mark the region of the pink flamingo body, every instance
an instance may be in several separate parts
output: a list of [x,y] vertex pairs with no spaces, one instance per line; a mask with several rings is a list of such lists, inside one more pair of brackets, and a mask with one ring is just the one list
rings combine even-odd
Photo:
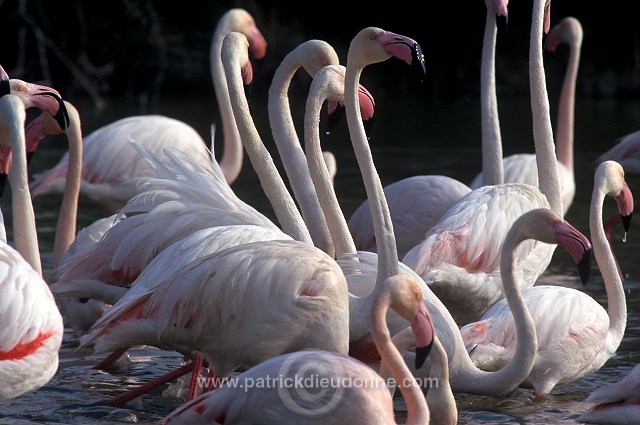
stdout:
[[[128,184],[133,177],[153,175],[154,170],[148,167],[144,158],[131,146],[130,141],[134,140],[160,158],[165,158],[164,147],[171,147],[193,155],[203,168],[210,170],[215,159],[204,141],[190,125],[169,117],[157,115],[142,115],[120,119],[85,136],[83,150],[82,194],[112,211],[117,210],[136,194],[135,186]],[[230,31],[240,31],[246,34],[257,58],[265,57],[266,43],[252,16],[243,9],[236,8],[228,11],[219,20],[211,45],[211,66],[213,81],[222,119],[224,138],[224,150],[220,165],[226,179],[230,184],[236,179],[242,167],[242,148],[231,111],[219,54],[222,37]],[[69,159],[65,154],[54,167],[36,176],[31,185],[33,196],[62,190]]]
[[[602,227],[602,202],[606,195],[614,196],[619,205],[621,215],[628,216],[633,208],[632,196],[624,180],[624,171],[619,164],[610,161],[602,164],[597,171],[590,212],[590,227],[595,256],[605,281],[609,304],[608,312],[594,299],[584,292],[571,288],[542,285],[523,290],[523,296],[536,324],[538,343],[536,362],[529,376],[524,382],[524,386],[533,388],[538,396],[547,395],[557,384],[573,381],[600,368],[615,352],[621,342],[626,324],[626,301],[613,256]],[[474,362],[481,368],[491,370],[501,367],[512,354],[516,338],[513,328],[513,318],[505,301],[501,301],[492,306],[479,322],[467,324],[460,329]]]
[[640,366],[636,365],[621,381],[598,388],[587,397],[586,402],[595,404],[591,409],[575,419],[579,422],[593,424],[605,424],[630,425],[635,424],[640,416]]
[[[363,385],[347,385],[336,391],[322,391],[322,395],[309,397],[308,389],[287,389],[283,386],[248,391],[228,385],[207,393],[175,410],[162,420],[162,424],[249,423],[265,422],[274,423],[302,422],[309,424],[351,423],[358,424],[396,424],[391,395],[384,380],[369,367],[354,359],[340,354],[323,351],[312,350],[295,352],[270,359],[239,375],[240,382],[247,382],[273,376],[279,376],[289,380],[307,377],[345,382],[363,382]],[[433,341],[433,326],[424,307],[421,291],[416,282],[405,276],[398,276],[388,279],[377,297],[372,314],[372,332],[382,354],[386,365],[391,369],[393,377],[401,383],[400,389],[407,402],[408,410],[408,424],[429,423],[429,411],[424,398],[398,352],[391,341],[385,319],[386,312],[390,307],[396,310],[411,323],[416,335],[417,351],[425,350]],[[315,366],[310,372],[308,366]]]
[[16,96],[8,94],[0,97],[0,116],[2,120],[0,127],[0,142],[5,147],[10,140],[12,147],[12,165],[8,175],[12,189],[12,203],[14,210],[14,222],[16,249],[7,244],[6,238],[0,241],[0,322],[2,326],[0,330],[0,401],[8,400],[37,389],[48,383],[58,369],[58,352],[62,342],[63,330],[63,320],[47,283],[42,279],[34,216],[27,185],[26,151],[24,135],[24,121],[26,116],[24,104]]

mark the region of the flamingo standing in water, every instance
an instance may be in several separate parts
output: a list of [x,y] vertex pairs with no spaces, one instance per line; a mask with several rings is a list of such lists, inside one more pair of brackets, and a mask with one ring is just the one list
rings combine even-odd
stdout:
[[600,424],[632,425],[637,423],[640,413],[640,365],[636,365],[621,381],[601,387],[593,392],[586,398],[586,402],[595,404],[590,410],[579,416],[576,420],[581,423]]
[[[420,275],[447,307],[460,325],[478,320],[490,306],[503,297],[499,266],[500,251],[505,235],[515,220],[526,211],[538,208],[550,208],[559,214],[563,214],[562,202],[549,109],[542,55],[542,37],[545,17],[548,11],[548,3],[544,0],[535,0],[532,18],[530,45],[530,78],[533,127],[537,164],[540,174],[539,188],[525,183],[508,183],[480,187],[459,199],[428,232],[424,240],[413,248],[401,260]],[[519,246],[517,255],[519,283],[523,288],[532,286],[537,279],[546,269],[551,260],[556,246],[536,241],[529,241]]]
[[[559,100],[558,109],[556,139],[558,169],[563,207],[565,215],[572,204],[575,192],[574,161],[573,157],[574,143],[574,125],[575,91],[583,34],[582,26],[578,20],[572,17],[566,17],[556,25],[548,32],[545,44],[547,50],[554,52],[560,44],[567,44],[569,48],[569,56]],[[497,161],[501,161],[502,167],[496,162],[496,157],[488,152],[496,153],[495,149],[487,149],[483,146],[483,172],[479,173],[470,184],[471,189],[477,188],[484,184],[494,184],[504,182],[519,182],[538,186],[538,168],[536,164],[536,155],[523,153],[511,155],[502,159],[498,157]],[[491,136],[483,137],[483,143],[488,139],[497,146],[501,143],[497,111],[495,106],[493,113],[489,116],[495,127]],[[484,170],[503,169],[503,181],[488,179]],[[492,81],[495,91],[495,77],[492,71],[489,77]],[[484,162],[487,156],[492,159],[488,163]],[[492,48],[495,49],[495,40]],[[503,150],[499,148],[500,155]]]
[[[484,372],[473,365],[467,353],[457,325],[446,308],[417,275],[397,260],[392,229],[390,222],[381,184],[376,178],[375,169],[366,140],[366,135],[355,104],[358,97],[357,79],[363,64],[386,58],[386,54],[375,41],[387,48],[386,41],[400,40],[398,35],[387,33],[378,28],[367,28],[359,33],[352,42],[347,63],[347,82],[344,86],[347,118],[354,129],[350,134],[354,148],[360,155],[360,167],[369,193],[368,198],[375,201],[369,205],[378,210],[372,214],[376,219],[376,233],[383,249],[377,254],[366,252],[356,252],[344,219],[325,171],[320,149],[318,124],[321,105],[315,98],[320,90],[336,91],[335,97],[341,94],[339,67],[328,66],[319,71],[314,78],[307,101],[305,117],[305,139],[307,156],[312,177],[330,228],[341,267],[346,276],[352,298],[350,302],[350,314],[354,315],[350,321],[351,354],[353,354],[354,342],[359,343],[366,337],[366,329],[361,326],[366,316],[362,307],[375,291],[377,278],[380,274],[381,266],[412,276],[421,284],[424,301],[436,324],[436,330],[449,358],[451,387],[456,391],[487,395],[503,395],[513,390],[525,379],[533,365],[536,345],[534,324],[517,294],[517,287],[511,271],[504,276],[505,294],[512,301],[518,320],[518,354],[509,365],[496,372]],[[537,219],[551,227],[555,233],[541,238],[548,243],[561,243],[573,254],[576,261],[580,260],[589,242],[571,226],[556,216],[543,215]],[[397,332],[407,326],[406,320],[390,324],[393,333]],[[412,41],[395,44],[398,57],[407,58],[398,48],[412,46]],[[506,244],[505,250],[518,244],[520,240]],[[514,267],[508,263],[504,267]]]
[[24,124],[26,114],[23,102],[16,96],[10,94],[0,97],[0,145],[5,146],[11,142],[12,156],[12,165],[9,171],[9,181],[12,187],[13,222],[16,250],[4,239],[0,241],[0,320],[2,324],[0,332],[0,401],[8,400],[37,389],[48,383],[57,371],[59,359],[58,355],[62,340],[64,327],[62,318],[48,285],[42,278],[34,214],[28,189]]
[[[173,147],[193,156],[201,167],[212,170],[211,162],[215,160],[204,141],[190,125],[169,117],[157,115],[143,115],[123,118],[96,130],[85,137],[84,146],[82,193],[108,210],[115,211],[124,205],[136,192],[135,186],[130,184],[132,178],[147,175],[153,175],[154,171],[131,145],[129,141],[134,140],[161,158],[165,158],[164,147]],[[220,18],[215,30],[211,46],[211,69],[214,87],[221,117],[224,138],[223,155],[218,163],[229,185],[235,180],[241,171],[243,155],[242,147],[232,113],[220,57],[220,48],[223,36],[231,31],[240,31],[248,37],[255,58],[263,58],[266,52],[266,41],[256,25],[252,16],[244,9],[232,8]],[[34,177],[31,187],[33,197],[48,193],[62,191],[68,163],[68,155],[64,155],[54,167]]]
[[[633,206],[632,195],[624,179],[624,170],[617,162],[607,161],[600,165],[596,171],[590,211],[590,229],[595,257],[603,277],[607,293],[608,311],[592,297],[580,290],[558,286],[538,285],[523,290],[523,296],[536,324],[538,343],[536,362],[528,378],[523,382],[523,386],[533,388],[538,397],[548,394],[557,384],[571,382],[599,369],[616,351],[624,335],[627,312],[625,295],[612,252],[604,232],[602,218],[603,201],[606,196],[613,196],[628,227]],[[500,301],[489,310],[480,321],[466,325],[460,329],[473,361],[482,369],[491,370],[502,367],[512,355],[516,338],[513,328],[513,318],[506,301]]]
[[[278,377],[275,387],[257,388],[247,391],[243,388],[227,385],[206,393],[178,408],[163,419],[160,424],[207,424],[216,422],[249,423],[285,423],[326,424],[395,424],[393,402],[385,381],[368,366],[350,357],[325,351],[310,350],[291,353],[270,359],[233,378],[241,382],[256,382],[273,377]],[[416,281],[406,276],[398,275],[386,279],[376,298],[371,315],[371,332],[386,365],[397,382],[407,405],[407,424],[430,424],[430,415],[425,399],[416,382],[390,338],[386,322],[387,309],[391,308],[411,323],[415,333],[416,349],[416,368],[421,367],[433,341],[433,326],[422,301],[422,291]],[[313,385],[306,388],[287,388],[284,383],[305,378],[319,382],[348,383],[326,391]],[[348,382],[363,382],[350,386]],[[319,396],[314,393],[321,389]]]

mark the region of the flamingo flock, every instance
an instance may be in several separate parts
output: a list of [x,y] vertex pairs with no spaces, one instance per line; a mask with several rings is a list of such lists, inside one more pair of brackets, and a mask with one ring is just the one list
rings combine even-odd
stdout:
[[[377,104],[361,78],[389,59],[427,79],[429,55],[417,39],[372,25],[354,33],[342,65],[333,46],[320,39],[306,40],[288,53],[275,71],[268,95],[269,133],[259,130],[244,88],[253,81],[252,59],[266,56],[267,42],[249,11],[234,7],[220,17],[211,42],[210,62],[223,136],[222,156],[215,158],[215,125],[210,147],[189,123],[158,114],[126,117],[83,136],[82,111],[53,88],[13,79],[0,67],[0,189],[10,184],[13,240],[8,239],[4,217],[0,217],[0,406],[50,385],[59,369],[65,328],[79,339],[78,349],[100,359],[93,367],[110,374],[127,351],[142,346],[174,352],[185,363],[179,368],[103,402],[128,408],[151,391],[190,372],[186,394],[156,424],[398,423],[397,399],[406,404],[406,424],[458,424],[458,396],[509,397],[522,390],[536,400],[552,397],[555,388],[588,377],[616,356],[626,332],[628,310],[622,274],[611,245],[609,222],[602,219],[611,198],[627,234],[636,205],[624,171],[635,173],[631,135],[596,160],[586,236],[564,218],[576,195],[573,130],[575,94],[582,35],[580,21],[567,16],[551,29],[550,0],[533,0],[528,65],[534,153],[504,157],[496,93],[495,52],[498,21],[508,16],[508,0],[484,0],[487,11],[480,72],[483,170],[469,186],[451,177],[425,173],[384,186],[376,165],[383,160],[370,147],[377,141],[367,132]],[[331,152],[323,150],[321,126],[324,105],[331,120],[343,112],[347,123],[345,143],[355,157],[366,198],[348,219],[338,196],[340,166]],[[638,366],[619,382],[598,389],[585,399],[585,410],[573,419],[586,423],[638,423]],[[53,250],[53,275],[45,281],[33,204],[37,196],[61,193]],[[537,282],[557,255],[567,255],[577,265],[577,280],[586,283],[595,268],[602,276],[606,292],[605,305],[578,287],[547,285]],[[570,52],[553,134],[542,51],[553,51],[563,42]],[[273,211],[273,219],[239,196],[233,185],[243,168],[245,152]],[[49,135],[64,135],[69,148],[57,165],[28,181],[30,158],[36,150],[45,150]],[[299,133],[289,99],[291,82],[302,67],[310,80]],[[80,230],[76,223],[83,200],[94,202],[111,213]],[[286,179],[265,144],[264,134],[272,135]],[[28,120],[27,109],[39,109],[40,115]],[[434,379],[440,387],[425,386]]]

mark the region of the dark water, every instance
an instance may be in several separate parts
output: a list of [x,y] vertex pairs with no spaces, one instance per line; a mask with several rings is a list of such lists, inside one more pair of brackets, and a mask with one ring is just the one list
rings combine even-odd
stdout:
[[[183,360],[177,354],[149,348],[132,350],[128,359],[112,372],[99,371],[92,368],[98,357],[76,349],[79,340],[71,331],[67,331],[60,355],[60,368],[48,386],[0,406],[0,424],[103,424],[148,423],[158,420],[182,402],[176,395],[176,385],[159,389],[120,408],[104,407],[103,401],[180,365]],[[397,102],[384,102],[379,97],[371,143],[378,170],[384,185],[414,174],[446,174],[468,183],[480,169],[480,151],[479,106],[476,101],[434,102],[425,104],[409,99],[399,107]],[[626,277],[625,285],[629,312],[626,333],[617,354],[598,371],[568,385],[560,385],[545,399],[533,401],[530,391],[520,390],[509,399],[456,395],[461,424],[552,424],[575,423],[574,419],[590,407],[581,401],[592,391],[605,384],[617,381],[640,361],[640,262],[636,263],[640,249],[640,238],[633,223],[627,241],[623,244],[621,230],[614,232],[614,248]],[[593,159],[618,137],[640,127],[640,102],[608,101],[579,101],[576,112],[576,197],[566,219],[588,236],[588,206],[593,185]],[[336,177],[336,188],[346,214],[350,214],[364,198],[364,191],[348,140],[345,122],[326,138],[325,148],[337,154],[339,171]],[[507,99],[500,102],[505,154],[533,150],[528,99]],[[558,250],[547,272],[541,279],[546,283],[570,286],[584,290],[606,306],[606,300],[602,279],[594,263],[591,281],[584,287],[580,286],[575,267],[565,253]],[[216,116],[212,100],[175,102],[143,111],[168,115],[190,122],[208,141],[209,125]],[[43,264],[47,276],[51,276],[53,235],[60,197],[47,195],[35,201]],[[232,186],[241,198],[271,216],[271,210],[247,161],[242,174]],[[141,112],[120,106],[96,114],[88,103],[76,102],[82,114],[85,134],[120,117]],[[32,164],[32,173],[51,167],[67,148],[63,137],[44,141]],[[85,200],[81,200],[79,223],[80,228],[109,213]],[[268,147],[275,155],[264,113],[265,102],[254,101],[252,106],[258,127]],[[640,192],[640,176],[627,175],[627,180],[632,191]],[[8,197],[5,193],[3,208],[7,222],[12,222]],[[605,207],[605,217],[615,212],[615,204],[611,201]],[[405,415],[399,410],[398,417],[402,421]]]

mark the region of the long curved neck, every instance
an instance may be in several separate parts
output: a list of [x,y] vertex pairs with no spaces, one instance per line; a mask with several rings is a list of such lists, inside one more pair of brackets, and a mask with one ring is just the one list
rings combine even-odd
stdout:
[[316,78],[312,84],[306,104],[304,120],[305,146],[307,164],[305,168],[309,170],[312,183],[316,190],[320,208],[326,220],[327,226],[334,245],[336,258],[341,258],[345,253],[356,253],[355,244],[340,206],[333,186],[331,182],[331,177],[323,157],[320,140],[319,127],[321,108],[327,96],[322,96],[321,92],[326,92],[328,81]]
[[[329,232],[333,240],[336,258],[343,259],[345,254],[356,253],[356,247],[336,195],[329,171],[324,160],[321,147],[319,126],[321,110],[324,101],[327,97],[328,88],[331,82],[326,78],[326,74],[321,70],[312,82],[306,104],[304,119],[304,134],[306,157],[311,178],[315,187],[322,211],[325,217]],[[366,297],[360,297],[350,294],[349,299],[349,311],[350,341],[355,341],[369,332],[370,322],[370,315],[376,290]]]
[[574,120],[575,98],[575,90],[581,50],[581,40],[577,39],[572,39],[569,48],[569,56],[560,95],[558,107],[558,118],[556,131],[557,158],[572,174],[574,167],[574,158],[573,154],[574,146]]
[[482,142],[482,167],[483,185],[503,184],[504,180],[504,175],[502,159],[503,154],[497,102],[495,75],[495,54],[497,30],[496,25],[496,14],[488,9],[487,14],[484,34],[481,64],[481,120]]
[[609,333],[607,337],[608,342],[614,347],[613,350],[617,349],[623,337],[626,328],[627,314],[627,305],[621,279],[618,271],[617,264],[604,230],[602,216],[604,199],[606,195],[605,190],[600,190],[596,187],[594,190],[593,199],[590,208],[590,232],[594,254],[597,263],[602,275],[607,295],[607,301],[608,305],[607,310],[610,318]]
[[74,107],[66,106],[70,116],[70,127],[66,130],[66,134],[69,146],[68,165],[67,177],[65,183],[64,193],[57,222],[54,244],[54,259],[56,266],[64,254],[65,254],[75,238],[78,204],[78,199],[80,191],[82,166],[82,136],[79,115]]
[[392,342],[386,320],[388,310],[390,301],[389,296],[379,296],[374,304],[371,319],[371,332],[378,351],[382,360],[392,376],[394,377],[402,394],[407,406],[407,420],[406,424],[428,424],[430,419],[429,412],[425,398],[420,389],[414,377],[407,366],[398,350]]
[[[516,281],[516,275],[514,270],[515,260],[513,255],[517,246],[524,238],[518,234],[516,238],[509,237],[504,241],[500,267],[504,293],[513,316],[516,328],[517,339],[515,352],[508,364],[498,371],[492,372],[485,372],[473,365],[467,353],[463,358],[459,355],[450,361],[451,368],[450,373],[452,381],[457,374],[455,390],[480,395],[491,395],[508,393],[519,386],[522,381],[529,375],[534,363],[538,345],[535,324],[527,308]],[[454,371],[453,367],[454,363],[456,367]]]
[[560,187],[550,114],[550,109],[543,64],[542,49],[542,42],[545,0],[534,0],[530,38],[529,66],[531,101],[533,124],[533,131],[540,190],[547,198],[552,210],[562,216],[563,212],[562,200],[560,194]]
[[367,142],[366,133],[362,122],[357,91],[362,67],[350,65],[353,49],[349,49],[345,79],[345,111],[350,135],[356,157],[363,179],[373,222],[374,230],[378,248],[378,269],[376,286],[386,278],[399,273],[398,258],[396,248],[396,241],[388,205],[383,191],[383,187],[374,164],[370,148]]
[[268,110],[273,136],[292,190],[300,208],[303,217],[315,246],[333,256],[334,252],[330,234],[327,229],[327,224],[314,189],[304,151],[302,149],[297,135],[290,108],[288,94],[290,83],[296,71],[302,66],[297,56],[298,51],[294,50],[284,58],[275,73],[269,90],[268,103]]
[[[210,52],[210,65],[215,94],[222,124],[223,134],[223,145],[222,156],[218,162],[227,182],[230,184],[234,182],[240,173],[243,163],[243,147],[233,113],[225,75],[221,57],[221,47],[224,36],[231,31],[224,16],[215,29],[212,40]],[[212,147],[212,154],[216,151],[212,145]]]
[[238,128],[242,134],[241,138],[251,162],[259,178],[262,187],[274,210],[276,216],[283,230],[292,237],[297,240],[312,244],[311,236],[292,198],[280,176],[271,156],[265,147],[253,122],[244,91],[241,73],[241,67],[237,57],[232,50],[221,54],[226,55],[223,59],[229,86],[228,90],[232,100],[232,108],[237,121]]
[[23,104],[17,99],[10,99],[18,105],[12,109],[16,111],[15,119],[11,119],[10,126],[12,145],[12,160],[8,178],[11,185],[14,238],[16,249],[31,266],[42,276],[42,269],[40,258],[35,218],[28,185],[24,122],[26,115]]

